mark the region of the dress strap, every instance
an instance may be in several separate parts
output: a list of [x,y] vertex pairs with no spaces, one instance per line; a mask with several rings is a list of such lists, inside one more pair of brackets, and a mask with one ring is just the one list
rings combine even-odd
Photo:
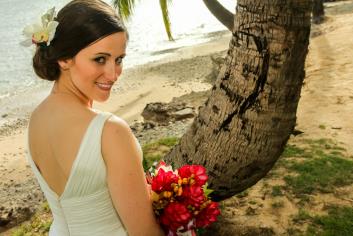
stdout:
[[100,188],[106,184],[106,170],[104,161],[102,156],[101,149],[101,141],[103,128],[106,120],[110,118],[113,114],[106,112],[100,112],[97,116],[92,122],[88,128],[80,146],[76,160],[75,166],[72,167],[72,172],[68,184],[70,184],[64,193],[67,196],[78,196],[87,194],[92,192],[92,188]]

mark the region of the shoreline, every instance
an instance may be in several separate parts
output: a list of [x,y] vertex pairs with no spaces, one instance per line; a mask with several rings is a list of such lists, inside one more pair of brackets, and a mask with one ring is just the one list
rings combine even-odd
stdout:
[[[125,95],[126,92],[130,94],[130,89],[139,89],[145,85],[141,83],[145,80],[139,75],[148,72],[150,76],[154,76],[153,80],[158,80],[159,83],[164,83],[168,86],[167,82],[174,79],[174,78],[168,76],[164,78],[163,74],[163,69],[159,69],[165,65],[174,66],[170,63],[180,62],[197,56],[203,56],[208,57],[214,53],[220,52],[227,49],[231,33],[229,32],[221,31],[208,37],[210,41],[200,44],[173,49],[173,53],[168,53],[159,60],[148,62],[149,63],[129,67],[123,70],[123,73],[112,89],[111,96],[107,102],[103,103],[94,103],[94,107],[109,111],[114,113],[119,110],[119,106],[115,106],[113,100],[118,99]],[[8,135],[12,133],[8,130],[19,129],[25,127],[29,119],[31,111],[45,98],[50,91],[52,86],[52,82],[48,81],[47,85],[44,84],[33,88],[24,94],[14,96],[14,98],[6,98],[6,100],[1,101],[3,106],[3,110],[0,115],[0,136]],[[185,93],[178,88],[178,92],[174,95],[178,96]],[[134,121],[128,117],[128,123]],[[123,115],[122,111],[116,114]],[[169,91],[168,94],[172,94],[174,93]],[[160,78],[155,78],[157,74]],[[172,100],[168,96],[167,100]],[[154,75],[150,74],[153,70]],[[164,98],[159,99],[164,101]]]

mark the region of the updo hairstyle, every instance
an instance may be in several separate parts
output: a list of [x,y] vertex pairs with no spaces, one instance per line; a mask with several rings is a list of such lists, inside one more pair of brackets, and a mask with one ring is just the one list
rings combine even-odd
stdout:
[[35,72],[40,78],[52,81],[57,80],[60,75],[60,68],[57,60],[63,60],[73,58],[78,52],[94,42],[111,34],[119,32],[126,32],[126,29],[113,8],[101,0],[74,0],[69,3],[59,11],[55,20],[59,22],[54,37],[49,46],[37,46],[35,54],[33,58],[33,67]]

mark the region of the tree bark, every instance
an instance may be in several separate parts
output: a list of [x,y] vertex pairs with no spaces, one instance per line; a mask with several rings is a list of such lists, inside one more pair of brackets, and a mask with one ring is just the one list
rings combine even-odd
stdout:
[[203,0],[204,3],[211,13],[226,27],[231,31],[233,31],[234,23],[234,14],[225,8],[216,0]]
[[238,0],[234,24],[233,36],[230,43],[225,62],[212,89],[211,95],[203,106],[199,109],[199,114],[180,141],[165,158],[167,162],[172,164],[176,167],[186,164],[200,164],[205,166],[208,171],[210,188],[214,190],[212,197],[218,201],[228,198],[240,192],[253,185],[267,174],[281,154],[296,122],[296,112],[305,73],[304,66],[309,41],[311,12],[311,0]]
[[318,24],[322,23],[324,19],[324,9],[323,0],[314,0],[313,3],[313,23]]

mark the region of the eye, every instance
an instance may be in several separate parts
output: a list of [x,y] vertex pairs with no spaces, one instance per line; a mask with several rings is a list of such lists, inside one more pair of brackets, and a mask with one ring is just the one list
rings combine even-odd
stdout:
[[123,58],[125,57],[120,57],[118,58],[117,58],[115,62],[116,62],[117,65],[119,65],[123,62]]
[[98,57],[93,60],[95,61],[99,64],[104,64],[106,61],[105,57]]

